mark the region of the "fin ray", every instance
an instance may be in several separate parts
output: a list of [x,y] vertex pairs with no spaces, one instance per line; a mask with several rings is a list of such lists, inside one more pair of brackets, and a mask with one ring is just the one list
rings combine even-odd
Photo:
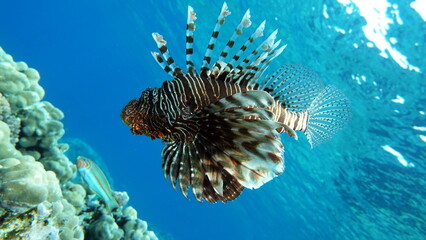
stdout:
[[192,184],[192,192],[198,202],[205,200],[209,202],[214,203],[220,200],[224,202],[231,201],[240,195],[244,188],[234,177],[224,170],[222,166],[210,159],[209,154],[205,149],[204,142],[200,141],[186,142],[174,141],[167,144],[164,148],[162,153],[163,159],[163,168],[165,177],[170,180],[175,191],[178,183],[180,190],[184,197],[188,198],[188,190]]
[[263,36],[263,32],[265,27],[266,21],[263,21],[258,27],[246,41],[240,48],[238,52],[234,55],[228,65],[229,68],[232,69],[234,64],[240,59],[242,55],[253,42],[259,37]]
[[209,67],[211,60],[211,54],[215,46],[215,44],[219,35],[221,26],[223,25],[225,21],[225,17],[229,15],[231,13],[228,11],[228,7],[226,3],[227,2],[224,2],[219,15],[211,37],[207,48],[204,57],[201,70],[201,75],[205,75],[209,69]]
[[[171,69],[168,72],[164,66],[160,64],[166,72],[173,76],[175,76],[182,73],[181,69],[175,64],[174,60],[170,55],[168,49],[166,45],[168,43],[164,40],[163,36],[158,33],[155,32],[151,34],[153,38],[156,43],[159,50],[166,63],[168,63],[165,65]],[[159,61],[158,57],[157,55],[153,58],[155,58],[158,63]]]
[[196,72],[193,60],[192,61],[193,51],[193,47],[194,39],[193,34],[195,30],[195,26],[196,14],[191,6],[188,6],[187,26],[186,33],[186,60],[187,72],[190,73],[195,74]]
[[289,111],[300,112],[307,109],[318,94],[325,86],[316,73],[304,66],[299,64],[285,64],[268,78],[258,82],[258,89],[267,91],[277,100],[285,106]]
[[307,124],[307,128],[305,134],[312,148],[313,147],[331,139],[337,132],[345,127],[351,117],[350,103],[347,97],[337,87],[330,85],[323,89],[311,103],[308,109],[309,116]]
[[229,40],[228,41],[225,47],[221,53],[219,58],[218,62],[223,62],[228,55],[229,50],[233,47],[237,38],[242,35],[243,31],[243,28],[247,28],[251,26],[250,15],[250,10],[247,10],[245,14],[243,16],[240,22],[235,29],[233,34]]
[[[247,188],[257,188],[278,175],[282,173],[284,167],[282,158],[283,148],[278,132],[275,130],[282,126],[273,120],[273,115],[265,113],[259,115],[256,111],[267,111],[264,103],[271,103],[268,98],[273,99],[270,95],[265,92],[259,91],[251,91],[244,94],[238,93],[226,98],[221,99],[204,110],[195,119],[200,126],[199,137],[203,139],[215,154],[212,154],[212,158],[219,163],[232,175],[237,178],[240,184]],[[259,101],[259,105],[254,104],[252,96],[256,96],[256,100],[263,99]],[[237,108],[240,114],[229,114]],[[230,111],[228,106],[233,106]]]

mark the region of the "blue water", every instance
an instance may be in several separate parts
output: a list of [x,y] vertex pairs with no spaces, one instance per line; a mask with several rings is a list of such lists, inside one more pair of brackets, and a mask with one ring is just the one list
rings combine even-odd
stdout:
[[[89,1],[76,0],[72,1],[5,1],[1,2],[0,27],[0,45],[18,61],[24,61],[40,72],[42,86],[46,92],[45,98],[65,113],[65,138],[78,138],[92,147],[108,169],[115,190],[129,192],[130,204],[138,210],[138,217],[146,221],[163,239],[426,239],[426,115],[426,79],[423,73],[426,69],[426,23],[410,5],[411,1],[390,1],[384,16],[394,22],[382,34],[391,47],[381,53],[379,44],[367,37],[365,25],[369,23],[357,0],[347,5],[331,0],[323,1],[233,1],[228,3],[231,12],[222,36],[229,36],[246,9],[250,8],[254,25],[267,18],[267,32],[280,28],[279,36],[289,46],[270,68],[274,69],[285,63],[302,63],[317,72],[326,83],[336,85],[345,92],[352,102],[353,118],[348,127],[330,142],[311,150],[303,136],[297,141],[284,136],[286,172],[258,190],[245,190],[237,200],[226,204],[197,203],[193,197],[188,201],[164,180],[161,164],[162,143],[142,136],[133,136],[118,116],[123,106],[147,87],[159,87],[164,80],[171,79],[157,65],[149,53],[157,49],[151,37],[151,32],[159,32],[166,38],[170,50],[179,64],[184,65],[184,41],[187,1]],[[201,58],[222,3],[210,1],[189,1],[197,13],[196,48],[195,57]],[[407,63],[399,59],[394,50],[406,57]]]

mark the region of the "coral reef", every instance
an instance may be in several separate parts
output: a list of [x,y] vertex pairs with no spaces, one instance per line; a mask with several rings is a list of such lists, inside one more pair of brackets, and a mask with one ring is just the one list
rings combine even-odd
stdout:
[[20,119],[11,114],[11,111],[9,103],[5,97],[0,93],[0,121],[1,121],[7,124],[10,130],[10,142],[14,145],[19,141],[20,125]]
[[40,76],[36,70],[28,67],[24,62],[14,62],[11,56],[7,54],[0,47],[0,238],[5,239],[158,239],[154,233],[148,230],[147,223],[137,218],[136,210],[130,207],[122,209],[128,202],[129,198],[126,192],[115,192],[114,196],[121,207],[115,209],[111,212],[106,209],[104,203],[86,191],[84,186],[72,180],[76,173],[76,167],[64,153],[69,149],[68,144],[58,142],[65,133],[61,120],[65,115],[50,103],[42,100],[44,96],[44,90],[38,83]]
[[0,202],[2,207],[7,209],[12,212],[21,213],[25,212],[35,207],[39,204],[45,201],[54,202],[58,200],[61,196],[61,192],[58,181],[54,173],[50,171],[46,171],[40,162],[36,162],[32,156],[27,155],[15,158],[11,157],[2,159],[0,161],[1,168],[0,169]]
[[42,162],[46,170],[51,170],[55,172],[58,179],[62,182],[69,180],[77,169],[65,156],[62,151],[67,148],[57,142],[64,134],[63,124],[60,121],[64,116],[62,112],[47,101],[41,101],[45,93],[43,89],[38,83],[40,76],[36,70],[28,67],[26,63],[22,62],[15,63],[10,55],[5,54],[3,50],[0,50],[0,91],[7,100],[10,105],[10,113],[20,120],[21,129],[19,139],[15,148],[24,154],[33,156],[38,161]]

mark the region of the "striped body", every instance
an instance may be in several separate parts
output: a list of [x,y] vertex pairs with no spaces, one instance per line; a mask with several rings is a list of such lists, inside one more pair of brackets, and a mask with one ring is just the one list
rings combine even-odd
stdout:
[[230,12],[224,2],[209,42],[198,73],[192,58],[196,15],[192,7],[188,7],[188,15],[186,33],[186,72],[176,65],[166,46],[167,43],[159,33],[152,34],[160,52],[151,52],[154,59],[164,71],[173,77],[172,81],[165,81],[160,88],[151,88],[143,91],[141,97],[130,101],[123,109],[121,117],[133,134],[149,136],[153,139],[160,138],[166,143],[162,153],[162,166],[165,178],[170,180],[174,188],[179,187],[183,195],[187,198],[190,187],[197,201],[205,200],[209,202],[229,201],[238,197],[244,188],[257,188],[284,172],[283,146],[279,133],[284,132],[297,139],[296,130],[304,133],[312,147],[330,139],[345,125],[350,115],[349,102],[342,92],[333,86],[325,86],[316,74],[309,69],[299,64],[288,64],[283,66],[268,77],[262,77],[272,60],[279,56],[286,46],[280,46],[281,40],[276,41],[277,29],[256,46],[255,41],[262,37],[265,26],[264,20],[239,48],[234,55],[230,55],[232,48],[238,43],[237,39],[243,35],[243,29],[251,26],[249,9],[244,15],[224,48],[218,56],[218,60],[211,65],[215,46],[221,28]]
[[77,165],[78,171],[84,183],[99,197],[105,202],[107,209],[111,211],[119,206],[115,198],[114,198],[112,190],[106,177],[102,171],[92,160],[79,156],[77,159]]
[[[166,81],[158,91],[158,101],[153,105],[151,117],[147,119],[147,124],[151,126],[157,126],[162,129],[156,129],[156,132],[161,132],[161,138],[168,141],[184,140],[191,139],[193,133],[190,134],[186,131],[182,131],[179,125],[175,129],[175,123],[181,119],[187,118],[192,114],[197,112],[220,99],[228,97],[234,94],[258,89],[253,86],[246,86],[231,81],[232,73],[225,72],[218,76],[211,75],[208,77],[202,77],[197,74],[185,74],[179,75],[172,81]],[[290,112],[279,100],[275,100],[273,106],[266,108],[274,114],[274,121],[282,123],[287,127],[281,127],[277,130],[281,132],[294,130],[305,131],[307,123],[307,112]],[[158,135],[151,136],[156,138]]]

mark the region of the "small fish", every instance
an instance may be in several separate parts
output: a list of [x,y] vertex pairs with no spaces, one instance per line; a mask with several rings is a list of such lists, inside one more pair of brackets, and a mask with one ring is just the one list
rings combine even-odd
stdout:
[[77,159],[77,165],[78,171],[82,178],[85,184],[98,196],[103,199],[106,205],[107,210],[111,211],[119,206],[116,200],[113,195],[113,192],[107,179],[102,170],[91,160],[80,155]]
[[131,100],[122,110],[121,117],[133,134],[149,136],[153,139],[161,138],[166,144],[162,152],[162,166],[165,178],[170,180],[174,189],[178,184],[183,195],[187,198],[190,186],[196,199],[200,202],[204,200],[213,203],[219,201],[227,202],[238,197],[245,188],[258,188],[284,171],[283,146],[279,134],[284,132],[297,139],[296,130],[304,133],[312,147],[330,139],[346,125],[351,113],[348,100],[342,92],[334,86],[325,86],[316,74],[309,69],[299,64],[288,64],[281,67],[269,77],[262,77],[270,62],[280,55],[286,46],[281,46],[281,40],[276,41],[277,29],[257,45],[253,43],[262,37],[265,27],[265,20],[257,27],[231,58],[230,52],[245,29],[251,26],[250,11],[246,12],[215,63],[211,66],[212,54],[221,28],[230,12],[224,2],[198,73],[192,59],[196,15],[193,8],[189,5],[186,32],[186,73],[176,65],[166,46],[167,43],[159,33],[152,34],[160,53],[152,52],[153,57],[163,70],[172,76],[173,80],[164,82],[160,88],[149,88],[143,91],[140,98]]

